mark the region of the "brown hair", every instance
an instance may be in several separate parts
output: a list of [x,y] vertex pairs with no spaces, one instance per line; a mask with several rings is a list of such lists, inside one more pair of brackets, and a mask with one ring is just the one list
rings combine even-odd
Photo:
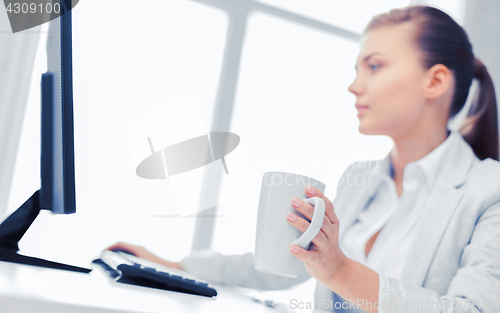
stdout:
[[373,17],[364,29],[363,34],[378,27],[395,25],[411,21],[417,24],[416,41],[423,54],[423,65],[428,69],[437,64],[442,64],[446,66],[453,72],[455,79],[454,92],[449,114],[449,119],[453,118],[464,106],[468,96],[471,84],[474,77],[478,82],[478,90],[475,95],[466,118],[462,124],[460,130],[461,134],[471,147],[479,159],[491,158],[499,161],[499,135],[496,96],[492,80],[485,67],[473,54],[472,46],[464,29],[459,25],[447,14],[439,9],[427,6],[415,5],[390,10],[389,12],[380,14]]

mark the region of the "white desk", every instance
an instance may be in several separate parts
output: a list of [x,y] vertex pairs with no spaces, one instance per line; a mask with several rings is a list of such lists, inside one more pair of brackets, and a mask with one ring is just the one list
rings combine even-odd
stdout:
[[82,313],[86,312],[99,313],[139,312],[144,313],[177,312],[260,312],[264,313],[281,312],[304,312],[303,310],[293,309],[287,304],[283,303],[274,308],[268,307],[252,300],[251,292],[244,289],[213,285],[218,293],[217,297],[211,298],[155,289],[122,284],[112,281],[104,271],[97,267],[89,274],[85,274],[0,262],[0,312],[5,313],[35,312],[40,313]]

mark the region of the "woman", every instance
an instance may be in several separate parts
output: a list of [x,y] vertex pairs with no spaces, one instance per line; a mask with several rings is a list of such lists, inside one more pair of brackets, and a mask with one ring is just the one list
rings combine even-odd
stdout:
[[[500,306],[500,165],[497,161],[499,157],[499,142],[495,93],[491,79],[482,63],[473,55],[472,47],[464,30],[448,15],[437,9],[424,6],[411,6],[375,16],[366,27],[362,37],[360,52],[355,65],[357,76],[348,90],[356,96],[360,132],[364,134],[387,135],[394,141],[394,147],[382,161],[355,163],[346,170],[339,184],[334,203],[313,187],[306,188],[306,195],[322,197],[327,205],[325,220],[309,251],[292,244],[289,251],[304,262],[306,271],[296,279],[282,278],[253,271],[253,255],[223,256],[212,251],[195,252],[179,263],[168,262],[155,256],[143,248],[123,243],[109,247],[126,249],[141,257],[191,272],[209,281],[262,289],[280,289],[299,283],[313,275],[319,282],[316,292],[316,307],[353,312],[357,312],[344,298],[366,312],[497,312]],[[478,80],[479,89],[460,131],[448,131],[448,123],[464,106],[473,77]],[[300,212],[310,219],[314,207],[295,198],[290,203]],[[302,231],[306,230],[309,222],[289,212],[286,217],[291,225]],[[345,183],[350,177],[363,177],[354,184]]]

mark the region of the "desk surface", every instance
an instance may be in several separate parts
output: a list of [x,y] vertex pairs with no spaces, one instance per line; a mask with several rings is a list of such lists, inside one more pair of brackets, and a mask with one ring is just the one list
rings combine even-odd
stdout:
[[84,274],[24,265],[13,264],[0,261],[0,305],[2,313],[34,312],[41,313],[56,313],[63,312],[82,313],[86,312],[99,313],[137,312],[146,313],[175,312],[261,312],[265,313],[280,312],[297,312],[302,310],[292,309],[286,304],[282,303],[275,308],[271,308],[257,302],[253,301],[250,290],[214,285],[218,293],[218,297],[210,298],[174,292],[117,283],[111,280],[107,274],[96,266],[90,274]]

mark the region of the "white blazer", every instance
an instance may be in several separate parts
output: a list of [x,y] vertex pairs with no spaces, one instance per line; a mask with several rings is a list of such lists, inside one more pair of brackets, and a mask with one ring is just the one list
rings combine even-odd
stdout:
[[[443,167],[438,176],[423,210],[422,218],[417,225],[416,233],[400,280],[381,275],[388,287],[387,297],[379,299],[379,313],[403,312],[408,313],[435,312],[478,312],[487,313],[500,312],[500,163],[491,159],[479,160],[462,136],[448,151]],[[297,279],[285,278],[258,272],[253,269],[253,254],[225,256],[209,249],[192,253],[181,262],[186,270],[206,280],[230,285],[267,290],[284,289],[308,279],[310,275],[304,271]],[[340,222],[339,237],[354,222],[358,213],[367,206],[374,195],[376,188],[368,188],[364,185],[341,183],[338,187],[333,205]],[[362,175],[367,182],[377,178],[373,173],[377,161],[353,163],[343,174],[343,182],[347,182],[347,178]],[[333,292],[318,282],[314,300],[323,303],[335,298]]]

